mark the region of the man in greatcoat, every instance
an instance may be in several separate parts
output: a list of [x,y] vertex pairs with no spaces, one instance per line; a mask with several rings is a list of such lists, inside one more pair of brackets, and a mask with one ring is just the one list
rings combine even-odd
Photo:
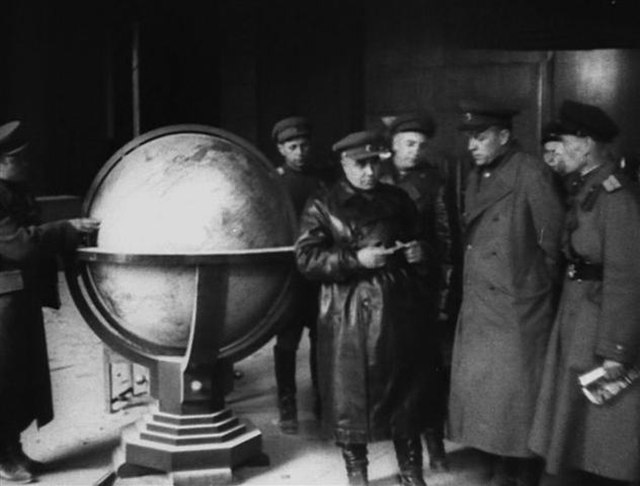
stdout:
[[448,373],[445,369],[441,352],[450,346],[448,323],[445,318],[441,324],[439,317],[446,290],[446,276],[450,274],[452,237],[450,220],[454,212],[447,206],[446,183],[438,162],[429,152],[429,142],[436,132],[436,121],[427,113],[417,113],[399,114],[389,125],[392,153],[386,173],[381,177],[381,181],[394,185],[404,190],[417,206],[420,238],[430,248],[432,257],[427,263],[429,270],[423,282],[423,296],[428,312],[423,318],[425,348],[434,353],[438,362],[438,386],[431,391],[441,399],[432,410],[426,410],[428,426],[424,434],[432,470],[447,470],[448,466],[443,442]]
[[298,267],[305,277],[321,282],[320,309],[318,324],[318,369],[323,408],[323,423],[342,450],[350,484],[367,484],[367,442],[393,438],[400,471],[401,485],[424,485],[420,433],[423,429],[434,364],[420,337],[425,313],[419,279],[428,257],[418,239],[416,207],[403,190],[380,182],[380,157],[387,153],[383,140],[375,132],[355,132],[336,143],[333,148],[340,156],[344,174],[329,190],[310,200],[302,216],[300,234],[296,244],[296,256]]
[[96,231],[99,224],[96,220],[85,218],[40,224],[36,203],[26,187],[28,171],[27,145],[23,126],[18,120],[0,126],[0,483],[7,481],[26,483],[32,481],[42,464],[32,460],[23,452],[20,442],[20,434],[35,420],[38,426],[43,426],[53,419],[51,387],[41,306],[60,307],[57,289],[56,253],[74,250],[80,242],[82,234]]
[[550,339],[530,444],[532,450],[544,457],[547,474],[541,484],[557,486],[623,486],[640,481],[640,381],[635,382],[605,403],[592,403],[581,391],[577,377],[595,369],[601,369],[606,380],[616,380],[631,370],[640,370],[640,189],[617,166],[610,147],[620,130],[617,125],[600,107],[568,100],[562,104],[555,128],[563,147],[561,155],[566,172],[576,176],[570,207],[566,220],[563,250],[568,262],[558,313]]
[[468,149],[476,165],[468,177],[465,195],[465,254],[463,280],[463,297],[454,344],[449,414],[451,440],[488,452],[495,459],[492,485],[534,485],[537,481],[537,465],[527,444],[540,382],[546,347],[554,315],[561,233],[564,209],[550,170],[543,162],[522,152],[512,138],[512,121],[515,111],[475,103],[463,106],[461,130],[468,135]]

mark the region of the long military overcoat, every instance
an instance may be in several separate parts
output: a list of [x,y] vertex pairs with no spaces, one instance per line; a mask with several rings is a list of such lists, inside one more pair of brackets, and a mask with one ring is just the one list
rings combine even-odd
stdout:
[[527,457],[531,455],[527,445],[549,335],[555,311],[554,294],[564,211],[549,171],[542,162],[510,147],[505,154],[484,169],[477,168],[470,173],[465,196],[466,239],[463,284],[463,300],[457,327],[452,362],[452,377],[449,410],[451,440],[498,455]]
[[621,481],[637,481],[640,477],[640,382],[636,382],[607,404],[599,406],[591,403],[581,393],[578,383],[578,375],[599,366],[605,358],[640,367],[640,195],[637,185],[618,175],[614,176],[618,182],[609,179],[615,167],[609,164],[589,175],[573,203],[573,207],[567,222],[567,239],[577,256],[603,267],[603,280],[565,280],[559,310],[550,341],[531,441],[532,450],[545,457],[548,472],[556,474],[565,469],[579,469]]
[[357,260],[357,251],[365,246],[378,245],[393,247],[397,240],[406,242],[415,239],[416,207],[401,189],[382,184],[365,193],[357,191],[344,179],[324,194],[311,200],[302,216],[300,236],[296,244],[296,256],[299,269],[306,277],[321,281],[320,310],[318,325],[318,370],[325,428],[340,443],[362,443],[391,437],[402,438],[416,435],[423,429],[428,412],[430,379],[434,376],[435,366],[429,362],[429,344],[420,339],[426,321],[421,301],[416,268],[406,262],[401,251],[392,256],[382,269],[366,269]]
[[53,257],[57,252],[75,248],[79,240],[78,234],[68,222],[58,222],[39,225],[35,202],[22,185],[0,181],[0,435],[14,436],[22,431],[35,419],[40,427],[52,419],[51,389],[46,345],[41,306],[59,306],[56,284],[57,274]]

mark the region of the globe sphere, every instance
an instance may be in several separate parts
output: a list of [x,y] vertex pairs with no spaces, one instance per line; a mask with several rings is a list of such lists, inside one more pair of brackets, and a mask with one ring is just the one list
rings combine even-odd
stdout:
[[[210,290],[216,294],[198,297],[214,299],[224,309],[218,322],[210,322],[211,326],[221,326],[222,350],[235,348],[256,330],[257,326],[267,318],[274,320],[274,304],[283,299],[282,293],[290,279],[292,266],[276,262],[257,263],[243,258],[266,250],[287,247],[294,242],[295,224],[291,203],[274,169],[258,151],[245,141],[222,130],[199,126],[177,126],[157,130],[136,139],[112,157],[96,178],[85,202],[84,214],[101,220],[95,252],[122,256],[120,261],[97,261],[86,268],[90,289],[82,299],[92,299],[91,307],[102,328],[126,345],[157,354],[182,354],[188,345],[194,316],[197,274],[188,256],[217,255],[229,257],[232,264],[225,266],[225,287]],[[142,256],[157,256],[152,262]]]

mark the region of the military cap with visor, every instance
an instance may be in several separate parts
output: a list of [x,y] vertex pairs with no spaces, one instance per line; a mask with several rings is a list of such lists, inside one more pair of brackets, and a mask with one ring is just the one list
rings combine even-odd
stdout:
[[389,130],[392,135],[403,132],[419,132],[430,138],[434,136],[436,129],[436,123],[432,116],[427,113],[415,112],[417,113],[409,113],[400,115],[393,119],[389,126]]
[[491,127],[511,129],[513,117],[518,114],[518,110],[510,107],[481,101],[462,101],[459,105],[459,109],[461,116],[460,124],[457,128],[461,131],[476,132],[481,132]]
[[548,130],[557,136],[564,135],[574,135],[580,137],[590,137],[597,141],[607,143],[612,141],[619,134],[619,128],[615,122],[600,108],[596,106],[569,100],[565,100],[561,106],[559,116],[555,121],[548,125]]
[[0,126],[0,153],[2,154],[9,155],[20,152],[27,145],[27,141],[24,126],[20,121],[11,121]]
[[378,131],[369,130],[352,133],[335,143],[332,148],[334,152],[354,160],[361,160],[374,157],[387,158],[391,155],[384,136]]
[[311,133],[311,124],[307,118],[299,116],[294,116],[285,118],[277,122],[272,129],[272,139],[277,143],[283,143],[294,138],[305,137],[310,137]]

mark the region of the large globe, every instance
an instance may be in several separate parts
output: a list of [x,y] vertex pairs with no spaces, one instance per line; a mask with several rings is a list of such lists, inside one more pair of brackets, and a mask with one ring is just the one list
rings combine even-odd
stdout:
[[[227,265],[224,295],[212,295],[224,308],[223,319],[210,325],[222,326],[222,354],[233,354],[249,335],[264,341],[268,336],[263,327],[278,319],[274,313],[282,312],[283,294],[290,281],[292,262],[259,258],[274,252],[289,252],[294,239],[295,221],[291,204],[275,170],[259,152],[244,140],[221,130],[200,126],[177,126],[160,129],[137,138],[114,155],[97,176],[85,202],[84,214],[102,220],[92,263],[85,268],[84,280],[88,290],[73,297],[85,301],[81,308],[90,309],[102,335],[145,353],[169,355],[183,353],[189,342],[193,318],[197,276],[191,261],[216,256]],[[246,349],[258,342],[240,346]]]

